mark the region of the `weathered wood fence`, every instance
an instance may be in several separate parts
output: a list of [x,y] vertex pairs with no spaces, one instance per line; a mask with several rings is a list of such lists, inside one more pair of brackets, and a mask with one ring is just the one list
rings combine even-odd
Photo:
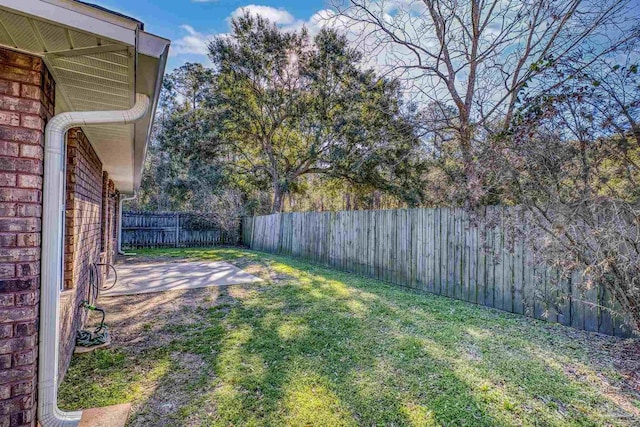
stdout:
[[123,212],[122,219],[122,245],[124,249],[172,247],[212,246],[222,244],[235,244],[233,237],[223,232],[212,222],[195,213],[175,212],[132,212]]
[[[289,213],[243,218],[242,241],[252,249],[293,256],[422,291],[429,292],[583,329],[611,335],[629,336],[619,317],[602,307],[612,307],[611,298],[602,288],[586,289],[578,272],[567,278],[534,259],[534,252],[517,240],[514,226],[507,218],[505,207],[488,207],[484,219],[471,221],[464,209],[412,209],[364,211]],[[485,220],[491,215],[492,221]]]

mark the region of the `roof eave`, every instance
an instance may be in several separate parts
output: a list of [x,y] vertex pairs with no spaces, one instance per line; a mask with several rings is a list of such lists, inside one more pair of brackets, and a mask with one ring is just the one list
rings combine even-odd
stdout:
[[[151,134],[151,129],[157,106],[167,59],[170,41],[147,32],[143,30],[143,25],[140,21],[106,9],[74,0],[0,0],[0,7],[18,14],[94,35],[103,41],[103,45],[92,49],[96,51],[100,49],[107,51],[117,44],[130,47],[131,53],[135,52],[135,59],[132,63],[133,75],[133,83],[131,87],[131,101],[138,92],[150,97],[151,108],[147,116],[139,121],[134,128],[133,140],[131,142],[131,164],[134,170],[124,176],[119,172],[115,174],[114,180],[121,191],[127,193],[132,192],[140,186],[144,161]],[[25,52],[39,55],[48,61],[58,53]],[[70,107],[64,95],[60,99],[62,111]],[[78,55],[83,49],[76,49],[59,53],[61,54]],[[52,64],[47,63],[48,68]]]
[[152,132],[152,127],[160,94],[168,56],[170,41],[140,30],[138,41],[138,67],[136,71],[136,92],[147,94],[151,101],[151,107],[147,116],[136,125],[134,141],[134,168],[133,191],[137,190],[141,184],[143,167]]
[[94,8],[79,2],[67,0],[0,0],[0,5],[40,19],[101,36],[107,39],[134,46],[136,42],[136,33],[140,27],[140,23],[135,20]]

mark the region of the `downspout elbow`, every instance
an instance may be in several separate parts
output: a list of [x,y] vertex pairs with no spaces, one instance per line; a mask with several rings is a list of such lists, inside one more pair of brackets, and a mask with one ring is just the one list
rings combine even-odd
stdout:
[[73,127],[96,124],[130,124],[143,117],[149,109],[150,101],[146,95],[136,94],[136,104],[129,110],[77,112],[67,112],[56,115],[48,123],[45,129],[45,141],[42,228],[41,267],[41,286],[38,369],[38,419],[42,427],[74,427],[79,424],[82,412],[62,412],[57,406],[58,380],[60,313],[59,299],[63,275],[62,267],[64,230],[66,157],[64,140],[66,132]]

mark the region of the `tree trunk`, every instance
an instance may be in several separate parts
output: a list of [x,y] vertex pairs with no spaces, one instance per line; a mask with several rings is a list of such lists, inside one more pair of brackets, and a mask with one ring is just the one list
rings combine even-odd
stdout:
[[464,200],[466,208],[472,208],[477,207],[481,200],[483,195],[483,190],[482,185],[476,166],[473,155],[472,138],[472,132],[469,124],[464,122],[460,130],[460,147],[462,156],[464,171],[465,189]]
[[278,213],[282,212],[284,204],[284,199],[285,195],[279,183],[280,182],[274,182],[273,192],[274,192],[273,202],[272,204],[271,213]]

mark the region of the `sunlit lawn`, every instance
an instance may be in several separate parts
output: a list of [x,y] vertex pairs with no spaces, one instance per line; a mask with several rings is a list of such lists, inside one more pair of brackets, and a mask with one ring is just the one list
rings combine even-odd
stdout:
[[[130,301],[123,297],[103,301],[112,311],[132,309],[121,322],[134,328],[141,339],[118,343],[119,321],[112,325],[114,348],[75,358],[61,390],[61,407],[72,409],[133,401],[134,409],[130,425],[299,426],[414,426],[608,425],[637,425],[640,405],[637,394],[616,389],[622,378],[609,362],[606,348],[619,340],[597,336],[437,296],[417,294],[376,281],[280,257],[233,249],[144,251],[144,256],[172,256],[228,260],[266,279],[264,284],[223,289],[209,288],[178,294],[158,310],[173,306],[172,314],[153,320],[133,311],[154,299]],[[197,299],[195,304],[176,309],[186,298]]]

